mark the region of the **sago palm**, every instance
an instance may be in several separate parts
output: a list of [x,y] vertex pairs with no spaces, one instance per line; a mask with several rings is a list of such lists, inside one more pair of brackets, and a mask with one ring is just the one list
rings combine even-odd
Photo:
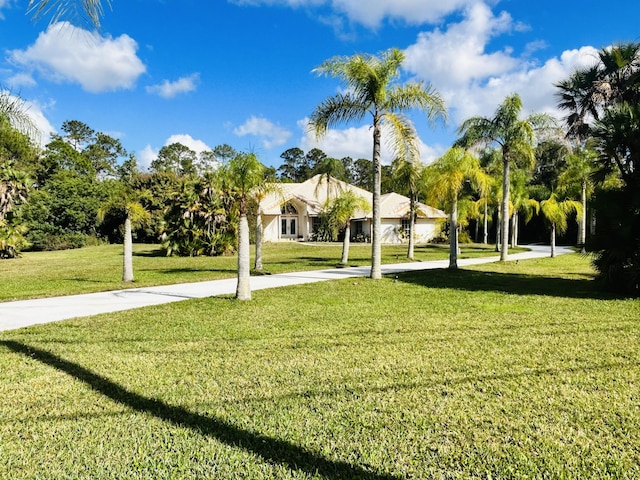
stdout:
[[412,82],[401,85],[396,82],[405,56],[400,50],[393,48],[377,55],[359,54],[350,57],[340,56],[329,59],[314,70],[317,74],[330,76],[341,80],[346,90],[326,99],[317,106],[310,117],[310,127],[318,137],[324,136],[329,128],[351,122],[359,122],[370,116],[372,123],[373,146],[372,161],[373,174],[372,241],[371,279],[381,279],[381,226],[380,207],[382,167],[381,162],[381,141],[384,130],[387,143],[397,157],[414,156],[418,149],[418,140],[413,123],[402,113],[412,109],[424,111],[430,120],[446,117],[444,102],[440,95],[431,87],[420,83]]

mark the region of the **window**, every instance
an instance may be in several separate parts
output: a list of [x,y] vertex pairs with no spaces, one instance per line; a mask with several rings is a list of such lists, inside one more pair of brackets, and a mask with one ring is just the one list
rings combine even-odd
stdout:
[[402,219],[401,223],[402,233],[404,236],[408,238],[410,234],[410,220],[408,219]]
[[281,206],[281,212],[282,214],[291,215],[297,215],[297,209],[291,203],[287,203]]
[[320,229],[321,222],[319,217],[317,216],[311,217],[312,219],[312,233],[318,233]]

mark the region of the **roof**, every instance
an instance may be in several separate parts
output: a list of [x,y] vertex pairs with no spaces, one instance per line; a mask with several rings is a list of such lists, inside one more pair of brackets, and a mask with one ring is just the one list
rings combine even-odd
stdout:
[[[262,213],[268,215],[280,215],[283,203],[290,202],[306,206],[308,215],[318,215],[329,197],[334,198],[339,195],[341,191],[349,190],[364,198],[371,204],[373,196],[371,192],[332,177],[328,183],[325,175],[319,174],[301,183],[278,183],[276,190],[265,197],[261,204]],[[381,218],[402,218],[408,215],[410,202],[408,197],[395,193],[390,193],[381,196]],[[446,218],[446,214],[442,211],[418,202],[418,218]],[[356,212],[355,218],[371,218],[371,212]]]

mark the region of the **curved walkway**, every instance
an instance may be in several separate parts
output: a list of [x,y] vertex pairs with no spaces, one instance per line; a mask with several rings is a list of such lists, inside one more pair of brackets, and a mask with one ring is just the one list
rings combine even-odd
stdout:
[[[0,303],[0,331],[11,330],[33,325],[53,322],[63,320],[174,302],[183,300],[221,295],[235,294],[236,278],[162,286],[136,288],[87,294]],[[347,278],[369,276],[370,267],[349,267],[323,270],[277,274],[251,277],[251,291],[292,285]],[[447,268],[449,261],[443,260],[382,265],[381,269],[383,275],[409,271]],[[509,255],[509,261],[546,257],[550,255],[549,246],[526,246],[530,251]],[[499,260],[498,256],[457,260],[460,267],[494,262]],[[556,254],[570,253],[572,250],[562,247],[556,247]]]

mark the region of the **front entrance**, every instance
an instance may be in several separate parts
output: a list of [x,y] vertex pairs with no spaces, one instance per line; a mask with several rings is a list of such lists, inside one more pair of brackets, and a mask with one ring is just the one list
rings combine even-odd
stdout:
[[280,234],[281,238],[294,239],[298,238],[298,216],[297,211],[295,207],[289,203],[286,204],[281,207],[281,223]]

